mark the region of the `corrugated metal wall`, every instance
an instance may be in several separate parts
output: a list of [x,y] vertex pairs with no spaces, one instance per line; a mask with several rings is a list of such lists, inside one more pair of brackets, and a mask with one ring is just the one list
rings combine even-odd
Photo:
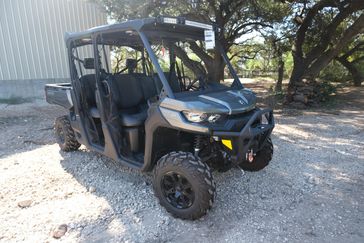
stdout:
[[98,6],[85,0],[0,0],[0,80],[63,79],[69,77],[68,64],[64,39],[64,33],[85,30],[92,27],[106,24],[107,20],[106,15]]

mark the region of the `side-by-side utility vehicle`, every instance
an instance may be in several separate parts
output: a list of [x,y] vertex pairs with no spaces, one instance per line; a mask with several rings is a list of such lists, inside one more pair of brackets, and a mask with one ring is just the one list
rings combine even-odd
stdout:
[[[69,111],[68,115],[57,118],[55,124],[55,133],[61,150],[66,151],[78,150],[81,144],[92,150],[104,155],[123,165],[138,169],[143,172],[153,172],[153,189],[161,205],[174,216],[185,219],[196,219],[206,214],[212,206],[215,199],[215,183],[212,176],[211,170],[225,171],[233,167],[239,167],[244,170],[256,171],[265,167],[272,158],[273,148],[270,136],[274,126],[273,113],[271,109],[260,109],[256,107],[256,96],[251,90],[244,88],[231,64],[227,55],[218,40],[222,30],[213,25],[188,20],[184,18],[159,17],[134,20],[97,27],[79,33],[66,33],[65,38],[68,54],[71,83],[47,84],[45,88],[47,103],[61,105]],[[211,59],[220,59],[222,67],[211,68]]]

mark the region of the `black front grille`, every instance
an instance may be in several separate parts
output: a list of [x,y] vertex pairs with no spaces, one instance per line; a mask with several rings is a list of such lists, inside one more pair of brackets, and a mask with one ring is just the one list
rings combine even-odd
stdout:
[[[249,120],[255,112],[257,110],[254,110],[244,113],[229,115],[228,118],[232,124],[231,131],[238,132],[240,132],[244,127]],[[260,123],[260,120],[258,119],[253,123],[253,127]]]

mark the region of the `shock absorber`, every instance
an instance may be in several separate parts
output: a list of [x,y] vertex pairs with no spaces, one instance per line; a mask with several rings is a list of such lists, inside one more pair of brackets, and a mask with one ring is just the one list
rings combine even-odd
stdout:
[[201,149],[202,145],[202,137],[201,135],[197,135],[195,136],[194,147],[194,155],[197,156],[198,156],[199,153]]

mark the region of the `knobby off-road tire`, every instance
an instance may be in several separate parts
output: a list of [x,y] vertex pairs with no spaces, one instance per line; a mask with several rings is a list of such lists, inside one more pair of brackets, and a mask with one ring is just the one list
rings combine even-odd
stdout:
[[251,163],[249,161],[245,160],[239,165],[243,170],[250,171],[257,171],[261,170],[267,166],[271,160],[273,156],[273,144],[270,137],[268,137],[265,144],[262,149],[258,151],[256,155]]
[[74,132],[72,128],[69,120],[67,116],[63,116],[57,118],[54,126],[57,143],[58,143],[62,151],[67,151],[65,152],[73,151],[77,150],[80,146],[80,144],[76,139]]
[[[195,220],[205,215],[212,206],[215,198],[216,188],[210,169],[207,165],[201,162],[199,158],[187,152],[171,152],[160,159],[154,169],[153,182],[153,186],[156,197],[159,199],[159,203],[170,213],[175,217],[183,219]],[[173,184],[173,180],[178,185],[174,187],[169,185]],[[182,183],[182,186],[177,186]],[[177,204],[179,203],[183,206]]]

